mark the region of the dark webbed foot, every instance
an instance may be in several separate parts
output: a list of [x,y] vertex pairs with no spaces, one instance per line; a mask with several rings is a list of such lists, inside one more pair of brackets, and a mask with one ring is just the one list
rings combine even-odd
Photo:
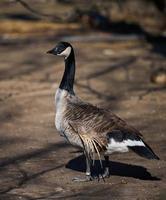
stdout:
[[99,178],[109,178],[110,176],[109,167],[106,167],[103,173],[99,175]]
[[76,182],[86,182],[91,181],[95,178],[91,177],[93,176],[87,175],[84,177],[75,177],[71,180],[73,181]]
[[106,167],[103,173],[98,175],[93,174],[95,175],[94,176],[88,175],[87,175],[83,177],[75,177],[71,180],[73,181],[78,182],[85,182],[92,181],[96,179],[99,181],[101,179],[105,180],[103,179],[108,178],[110,177],[109,168],[110,167]]
[[104,156],[105,160],[105,168],[103,173],[102,174],[98,174],[97,177],[95,174],[91,175],[91,168],[90,164],[89,159],[88,160],[86,156],[86,167],[87,165],[86,172],[86,176],[84,177],[74,177],[72,180],[76,182],[84,182],[93,181],[91,180],[97,179],[99,181],[100,179],[104,179],[102,180],[105,181],[104,178],[108,178],[110,176],[109,169],[109,158],[108,156]]
[[86,176],[84,177],[74,177],[72,180],[76,182],[85,182],[92,181],[94,179],[91,175],[91,170],[90,161],[86,156]]
[[109,178],[110,177],[109,164],[109,156],[104,156],[105,160],[105,168],[103,173],[99,175],[99,178],[104,178],[102,179],[106,178]]

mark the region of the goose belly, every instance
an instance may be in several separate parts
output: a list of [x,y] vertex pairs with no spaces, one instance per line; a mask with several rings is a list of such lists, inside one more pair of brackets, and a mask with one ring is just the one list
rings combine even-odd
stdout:
[[62,117],[61,113],[58,113],[57,111],[55,118],[55,126],[57,130],[61,133],[63,132],[63,124]]
[[60,115],[56,114],[55,120],[55,124],[56,128],[58,131],[60,135],[60,136],[64,137],[67,141],[68,142],[73,145],[77,147],[82,147],[82,143],[78,135],[72,132],[69,128],[68,124],[64,122],[66,121],[64,120],[62,120]]
[[55,126],[58,131],[59,131],[60,135],[62,135],[63,137],[64,127],[65,127],[64,122],[64,115],[66,107],[65,95],[66,95],[65,91],[64,91],[60,89],[58,89],[55,95],[55,103],[56,109],[55,122]]
[[68,92],[65,90],[58,89],[55,96],[56,116],[55,114],[55,124],[56,128],[60,134],[62,136],[70,143],[75,146],[82,147],[82,143],[79,137],[76,133],[71,130],[71,128],[68,123],[68,119],[66,119],[65,115],[67,108],[67,102],[66,97],[67,99]]
[[72,145],[76,147],[81,147],[82,149],[82,146],[83,148],[82,143],[78,135],[71,133],[69,132],[71,131],[66,131],[63,133],[66,140]]
[[66,138],[66,133],[65,132],[67,128],[67,125],[66,125],[61,112],[57,112],[55,118],[55,126],[58,131],[58,132],[60,135],[61,136]]

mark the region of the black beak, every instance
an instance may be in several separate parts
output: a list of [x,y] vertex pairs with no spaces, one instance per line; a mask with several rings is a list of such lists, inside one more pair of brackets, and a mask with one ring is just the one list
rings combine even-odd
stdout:
[[45,53],[52,54],[56,54],[55,50],[53,49],[50,50]]

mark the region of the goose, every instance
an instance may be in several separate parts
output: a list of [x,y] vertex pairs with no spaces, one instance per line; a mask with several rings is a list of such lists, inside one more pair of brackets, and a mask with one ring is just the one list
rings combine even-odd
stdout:
[[62,137],[63,136],[70,144],[82,149],[84,153],[86,160],[86,175],[83,177],[77,177],[72,180],[77,181],[92,181],[95,177],[92,173],[92,167],[94,163],[95,156],[97,155],[100,161],[101,167],[103,167],[101,159],[101,156],[103,156],[105,160],[105,167],[103,170],[103,174],[99,177],[105,178],[110,176],[109,167],[109,155],[115,152],[125,153],[131,150],[140,156],[144,157],[148,159],[160,159],[147,144],[143,140],[141,133],[133,127],[129,125],[123,120],[116,115],[106,109],[100,108],[96,106],[86,102],[82,100],[75,94],[73,86],[74,86],[75,70],[75,57],[74,50],[71,44],[67,42],[59,42],[55,47],[46,53],[64,57],[65,67],[63,76],[55,95],[55,108],[56,106],[55,124],[56,128]]

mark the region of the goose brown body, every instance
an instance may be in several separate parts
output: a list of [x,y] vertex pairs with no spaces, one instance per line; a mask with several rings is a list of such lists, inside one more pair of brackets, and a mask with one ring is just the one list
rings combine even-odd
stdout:
[[[139,155],[149,159],[159,159],[148,145],[144,142],[141,134],[133,127],[129,125],[123,120],[111,112],[105,109],[99,108],[89,103],[83,101],[75,95],[73,88],[75,72],[75,64],[74,51],[71,45],[65,42],[62,42],[57,45],[57,47],[48,52],[57,55],[61,55],[65,57],[65,71],[62,80],[58,89],[55,96],[56,113],[55,120],[55,124],[57,129],[64,138],[70,143],[75,146],[82,148],[85,154],[86,158],[87,168],[86,175],[91,176],[90,165],[90,160],[94,158],[94,154],[98,153],[97,154],[101,162],[101,155],[104,155],[106,160],[108,161],[108,155],[114,152],[126,152],[130,149]],[[108,166],[106,171],[108,176]]]
[[[56,116],[55,121],[56,127],[61,134],[63,136],[73,145],[83,148],[88,147],[87,151],[93,151],[92,154],[97,151],[103,154],[110,154],[114,152],[125,152],[129,150],[129,148],[135,145],[140,146],[145,146],[145,144],[142,140],[142,136],[139,131],[138,131],[133,127],[129,125],[123,120],[114,114],[109,110],[103,109],[93,105],[85,102],[76,96],[71,94],[64,90],[58,89],[56,96]],[[111,148],[111,139],[117,143],[117,147]],[[87,147],[86,143],[87,139],[92,142]],[[94,142],[97,146],[97,150],[93,148]],[[130,141],[126,146],[125,141]]]

